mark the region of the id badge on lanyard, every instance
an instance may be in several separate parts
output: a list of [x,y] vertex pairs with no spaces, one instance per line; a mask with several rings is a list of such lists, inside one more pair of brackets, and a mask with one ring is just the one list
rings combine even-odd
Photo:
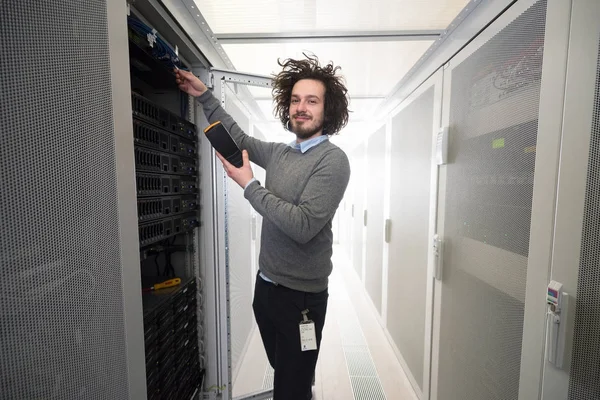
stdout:
[[300,322],[299,327],[300,331],[301,349],[303,351],[317,350],[317,345],[315,325],[313,321],[312,321],[307,318],[307,314],[309,309],[302,311],[303,321]]

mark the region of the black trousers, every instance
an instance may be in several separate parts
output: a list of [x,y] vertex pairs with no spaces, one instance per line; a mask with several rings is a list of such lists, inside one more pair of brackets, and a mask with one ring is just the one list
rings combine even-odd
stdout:
[[[328,289],[318,293],[301,292],[268,282],[257,274],[253,307],[255,316],[269,362],[274,370],[274,389],[273,400],[308,400],[312,398],[311,387],[320,347],[328,300]],[[317,350],[307,351],[301,351],[299,324],[303,319],[301,312],[308,309],[307,317],[315,323]]]

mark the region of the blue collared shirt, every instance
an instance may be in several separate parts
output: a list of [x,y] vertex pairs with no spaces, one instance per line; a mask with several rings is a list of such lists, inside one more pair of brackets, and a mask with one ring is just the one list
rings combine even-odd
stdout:
[[316,146],[324,141],[329,139],[329,135],[320,135],[320,136],[298,143],[294,141],[288,144],[288,146],[301,151],[303,154],[311,148]]
[[[300,150],[303,154],[307,152],[310,148],[312,148],[329,139],[329,135],[320,135],[320,136],[298,143],[295,140],[287,145],[297,150]],[[259,273],[261,278],[268,282],[277,284],[267,277],[261,272]],[[250,183],[254,181],[254,177],[246,186],[247,187]]]

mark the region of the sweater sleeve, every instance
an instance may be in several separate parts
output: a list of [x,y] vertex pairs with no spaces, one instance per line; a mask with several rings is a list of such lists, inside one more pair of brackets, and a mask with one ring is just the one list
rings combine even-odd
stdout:
[[335,213],[343,197],[350,178],[350,168],[348,160],[344,152],[335,152],[321,162],[312,173],[302,194],[298,205],[282,200],[261,185],[256,181],[249,184],[244,194],[256,211],[274,224],[283,232],[294,240],[302,244],[307,243],[318,234]]
[[247,150],[250,160],[261,167],[265,168],[273,152],[275,143],[265,142],[251,137],[247,135],[228,113],[224,110],[219,101],[210,90],[197,97],[197,101],[202,104],[205,115],[210,124],[220,120],[223,125],[230,133],[240,150]]

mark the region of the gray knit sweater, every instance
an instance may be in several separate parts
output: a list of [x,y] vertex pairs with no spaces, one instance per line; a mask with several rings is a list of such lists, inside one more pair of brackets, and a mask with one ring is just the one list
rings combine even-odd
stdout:
[[240,148],[248,151],[250,160],[266,170],[265,188],[257,181],[250,184],[243,195],[263,218],[259,267],[263,274],[278,284],[300,291],[317,292],[325,290],[328,286],[328,278],[332,270],[332,220],[349,182],[350,168],[347,156],[341,149],[327,140],[303,153],[283,143],[264,142],[246,135],[233,119],[225,111],[211,92],[207,91],[198,98],[210,123],[221,121],[229,131]]

